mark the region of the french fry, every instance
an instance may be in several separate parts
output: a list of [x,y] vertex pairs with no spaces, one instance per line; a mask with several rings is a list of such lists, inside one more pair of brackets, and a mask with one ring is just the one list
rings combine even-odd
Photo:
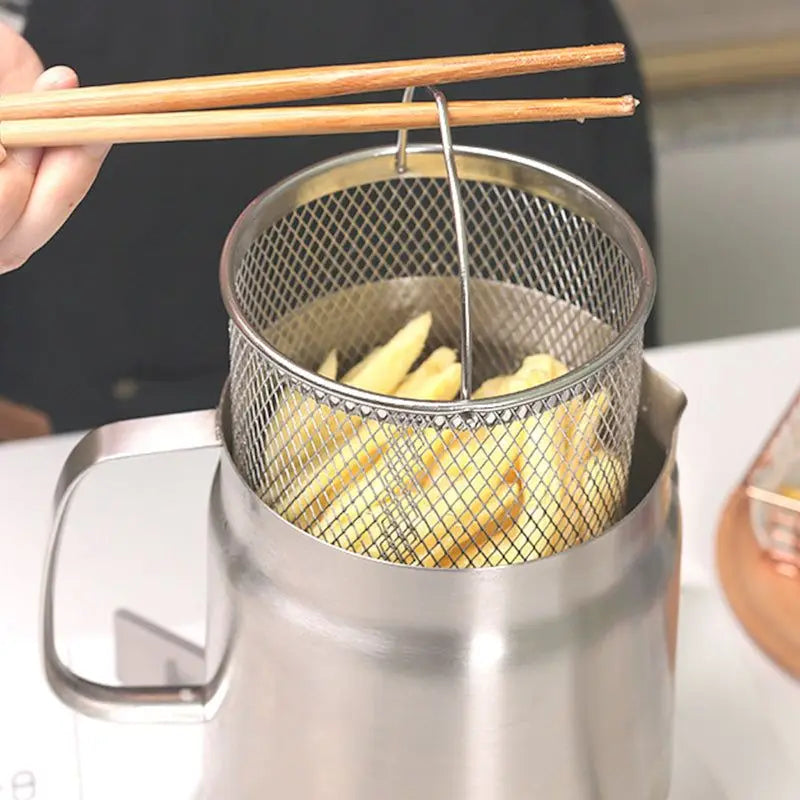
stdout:
[[[538,555],[539,548],[545,549],[555,530],[551,518],[557,514],[557,510],[563,498],[563,475],[570,444],[570,419],[566,407],[560,406],[545,411],[537,417],[512,424],[509,428],[514,439],[512,452],[515,459],[520,498],[520,502],[514,523],[501,531],[503,535],[488,538],[483,546],[470,548],[456,561],[455,566],[474,565],[483,558],[486,566],[499,566],[510,559],[527,560]],[[567,366],[548,354],[535,354],[524,359],[520,368],[513,376],[507,376],[504,386],[498,384],[495,388],[509,393],[529,389],[565,374]],[[514,526],[520,530],[512,536]]]
[[384,428],[372,419],[357,425],[349,439],[305,468],[298,480],[298,485],[303,487],[299,494],[278,507],[279,512],[291,522],[302,528],[307,528],[313,519],[323,511],[338,492],[349,482],[365,472],[379,456],[380,448],[387,442]]
[[[269,498],[277,511],[310,533],[347,546],[351,550],[374,557],[438,568],[493,566],[529,560],[561,551],[603,530],[616,517],[623,499],[624,475],[620,461],[600,448],[598,432],[610,402],[602,389],[587,398],[577,397],[528,419],[462,432],[434,430],[412,431],[322,407],[296,393],[289,393],[271,421],[272,446],[279,453],[292,453],[301,491],[296,497]],[[339,380],[344,384],[382,394],[430,401],[454,399],[461,385],[461,367],[454,349],[440,346],[411,371],[424,348],[433,322],[430,312],[416,316],[383,345],[374,349]],[[472,395],[476,400],[524,391],[564,375],[568,366],[547,353],[536,353],[524,358],[516,372],[489,378]],[[339,354],[332,349],[318,369],[319,374],[336,381]]]
[[[311,532],[318,534],[327,531],[334,540],[346,533],[354,552],[365,552],[373,543],[372,528],[404,491],[415,492],[417,486],[446,448],[451,437],[449,433],[430,429],[417,434],[415,439],[410,433],[409,453],[404,452],[395,445],[384,452],[380,461],[375,463],[372,468],[346,487],[336,498],[321,517],[312,524]],[[407,481],[403,484],[397,484],[395,477],[401,473]],[[399,465],[394,466],[396,461],[401,461]]]
[[558,552],[597,535],[613,522],[619,511],[624,500],[624,473],[621,462],[611,454],[602,451],[594,454],[586,461],[580,473],[578,485],[569,488],[566,493],[566,498],[560,509],[557,524],[562,535],[555,543],[554,550]]
[[[359,419],[317,404],[314,400],[288,396],[270,422],[266,436],[277,452],[289,453],[296,470],[313,473],[320,467],[313,462],[322,460],[355,432],[360,423]],[[383,394],[391,394],[400,384],[423,350],[432,322],[432,315],[428,311],[411,320],[382,347],[377,348],[343,378],[342,383],[361,389]],[[278,509],[281,514],[288,511],[284,502]],[[271,503],[277,503],[277,497],[271,496]]]
[[526,374],[534,372],[539,372],[543,373],[547,376],[546,380],[552,380],[565,374],[568,370],[567,366],[559,360],[548,354],[541,353],[529,356],[524,359],[520,368],[520,373]]
[[575,543],[597,527],[593,524],[585,525],[575,522],[584,518],[575,494],[585,493],[583,486],[584,474],[598,447],[597,430],[609,404],[607,394],[601,390],[584,402],[579,398],[545,412],[538,421],[525,421],[529,428],[522,450],[520,468],[525,508],[520,533],[501,554],[506,557],[512,549],[514,560],[528,560],[558,552]]
[[608,396],[605,391],[600,390],[581,403],[574,429],[572,436],[574,456],[580,460],[585,462],[599,446],[598,431],[603,418],[610,406]]
[[502,512],[493,517],[494,531],[490,526],[474,535],[466,549],[460,545],[452,548],[445,557],[440,560],[436,566],[458,568],[496,566],[507,563],[507,552],[509,548],[509,537],[517,525],[517,521],[522,510],[521,494],[519,482],[509,484],[510,491]]
[[585,469],[583,483],[585,497],[582,509],[587,526],[583,536],[594,535],[603,530],[617,518],[625,501],[625,473],[622,463],[619,459],[607,452],[600,452],[591,458]]
[[620,461],[606,452],[598,452],[582,464],[572,483],[564,487],[558,506],[552,508],[552,515],[541,528],[533,530],[530,525],[521,524],[506,536],[499,539],[492,550],[487,553],[487,567],[524,562],[563,551],[600,533],[614,520],[624,499],[624,472]]
[[336,349],[332,349],[326,357],[317,372],[321,376],[327,378],[330,380],[336,380],[338,365],[338,357]]
[[[475,470],[471,476],[461,475],[453,482],[442,472],[437,482],[423,490],[395,493],[391,490],[380,500],[363,509],[367,513],[356,517],[360,535],[353,543],[355,551],[380,558],[389,547],[394,550],[395,560],[432,567],[440,561],[451,562],[474,541],[492,536],[512,519],[511,512],[520,499],[518,493],[502,473],[493,470],[487,477]],[[381,521],[385,514],[389,520],[389,530],[384,530]]]
[[350,369],[342,378],[342,383],[346,385],[352,385],[353,382],[363,370],[374,362],[382,349],[382,347],[380,346],[375,348],[364,358]]
[[569,418],[564,405],[544,411],[538,418],[530,418],[522,423],[520,454],[518,466],[522,491],[524,513],[521,527],[528,541],[535,544],[532,549],[542,555],[547,548],[542,540],[553,539],[555,532],[552,520],[563,500],[565,472],[569,456],[570,441]]
[[496,376],[488,379],[473,393],[473,399],[483,399],[505,395],[535,387],[566,373],[568,368],[561,362],[547,354],[535,354],[524,358],[519,369],[514,374]]
[[[442,373],[449,367],[456,365],[456,354],[454,349],[441,347],[436,350],[413,372],[407,376],[394,393],[398,397],[421,399],[453,399],[449,395],[442,397],[438,397],[439,391],[434,391],[432,396],[427,384],[429,380]],[[460,367],[458,371],[460,382]]]
[[[524,512],[519,536],[506,539],[505,546],[495,551],[494,561],[510,557],[514,560],[527,560],[556,552],[573,543],[575,536],[569,531],[571,515],[564,510],[570,510],[573,502],[569,489],[570,481],[581,481],[583,472],[597,445],[597,429],[608,408],[608,396],[601,390],[586,401],[576,398],[542,413],[539,418],[525,421],[519,468],[522,487]],[[566,374],[567,366],[544,353],[524,359],[522,369],[548,372],[548,380]]]
[[510,375],[501,375],[485,380],[478,389],[473,392],[473,399],[477,400],[482,399],[499,396],[507,393],[507,386]]
[[[376,469],[381,464],[376,460],[372,469],[363,471],[355,480],[352,489],[341,491],[331,505],[312,526],[315,530],[324,530],[331,526],[335,529],[333,535],[339,535],[357,520],[353,518],[362,514],[367,519],[369,505],[378,501],[382,494],[391,488],[385,480],[389,475],[387,469]],[[411,377],[424,368],[428,375],[415,380],[413,385],[404,390],[414,392],[414,399],[429,401],[441,401],[452,400],[457,394],[461,380],[461,364],[451,363],[437,372],[431,370],[432,365],[444,365],[450,358],[436,350]],[[401,435],[401,431],[393,430],[388,425],[384,425],[370,443],[381,448],[392,439]],[[424,463],[424,456],[435,444],[432,437],[419,440],[416,444],[416,452],[411,455],[410,462],[419,459]],[[363,529],[356,534],[363,533]]]
[[[447,450],[420,481],[422,491],[415,499],[418,522],[413,532],[413,539],[417,542],[410,557],[415,564],[421,560],[424,566],[451,565],[460,562],[471,549],[480,547],[513,522],[512,511],[521,501],[518,485],[519,426],[502,426],[491,430],[486,428],[456,434]],[[475,394],[487,397],[525,390],[545,381],[548,373],[523,362],[518,372],[485,381]]]
[[[423,350],[432,322],[432,315],[428,312],[415,318],[408,323],[383,346],[372,352],[355,370],[355,376],[343,379],[342,383],[362,390],[389,395],[395,391]],[[299,438],[307,440],[299,457],[332,451],[351,435],[358,424],[357,418],[348,418],[345,414],[322,407],[312,413],[307,425],[302,430]]]
[[370,354],[359,367],[355,367],[355,375],[348,380],[344,378],[343,383],[364,390],[387,395],[393,394],[400,385],[413,365],[422,353],[432,324],[432,313],[426,312],[411,320],[382,347]]
[[415,532],[412,562],[428,567],[437,566],[450,566],[471,546],[480,546],[498,533],[514,517],[510,514],[520,499],[513,482],[508,482],[505,475],[495,471],[488,478],[481,474],[470,480],[463,476],[452,484],[435,500],[436,493],[429,491],[424,494],[416,509],[420,519]]
[[454,363],[447,366],[436,374],[431,375],[416,386],[413,395],[408,396],[419,400],[432,402],[437,401],[449,401],[455,399],[461,385],[462,364]]
[[[406,454],[396,447],[389,449],[393,462],[386,463],[387,454],[377,467],[352,485],[352,490],[337,498],[320,521],[321,530],[333,525],[337,536],[348,531],[348,537],[355,552],[367,552],[374,548],[376,540],[385,534],[373,530],[378,520],[399,503],[402,495],[410,496],[413,502],[430,483],[433,475],[449,463],[451,471],[457,471],[452,462],[451,446],[458,445],[456,434],[452,431],[443,431],[429,429],[408,435],[410,452]],[[403,482],[397,484],[395,475],[403,475]],[[462,463],[467,457],[462,455]],[[458,389],[454,388],[453,397]],[[394,465],[395,460],[402,462]]]
[[440,479],[444,484],[442,488],[435,484],[426,490],[417,508],[420,519],[415,535],[414,562],[427,566],[449,567],[460,563],[471,550],[480,551],[491,539],[510,527],[520,507],[520,495],[517,482],[513,479],[514,464],[508,460],[509,471],[505,473],[497,469],[484,469],[471,475],[463,474],[451,482]]
[[[378,465],[383,450],[392,437],[400,434],[387,424],[368,420],[358,427],[348,440],[326,457],[324,463],[315,465],[316,472],[300,480],[305,489],[281,512],[291,521],[303,528],[312,524],[313,519],[326,509],[336,495],[340,495],[346,485],[352,481],[362,482],[369,479],[370,469]],[[437,373],[431,373],[415,381],[414,398],[421,400],[448,400],[454,397],[460,385],[461,375],[461,364],[451,364]]]
[[[572,521],[579,512],[575,510],[571,493],[579,486],[587,463],[596,453],[600,445],[597,434],[602,418],[610,406],[606,393],[601,390],[586,399],[576,398],[549,413],[560,417],[560,426],[557,430],[552,427],[548,433],[550,442],[546,442],[548,461],[543,462],[541,471],[548,472],[560,466],[560,486],[554,492],[555,480],[550,481],[550,490],[539,484],[535,484],[544,495],[546,508],[542,506],[537,514],[532,512],[533,498],[527,502],[528,518],[540,531],[535,548],[540,555],[550,554],[575,543]],[[550,422],[549,417],[544,417],[545,422]],[[555,545],[548,545],[550,539]]]
[[[301,394],[295,391],[288,391],[281,404],[276,411],[268,426],[267,433],[268,442],[280,430],[286,431],[292,423],[305,418],[313,412],[315,404],[310,398],[303,398]],[[338,357],[336,349],[330,351],[317,370],[317,374],[335,381],[338,367]],[[270,479],[270,469],[268,465],[263,487],[262,494],[268,503],[273,504],[277,501],[277,486],[275,481]],[[292,438],[291,432],[286,439]]]

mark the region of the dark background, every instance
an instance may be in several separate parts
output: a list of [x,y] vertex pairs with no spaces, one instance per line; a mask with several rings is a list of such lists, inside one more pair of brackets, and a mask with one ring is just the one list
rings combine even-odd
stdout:
[[[64,229],[22,269],[0,281],[0,388],[5,396],[49,412],[57,430],[90,427],[113,419],[215,405],[227,368],[227,327],[218,289],[218,257],[227,232],[241,209],[267,186],[310,163],[353,149],[393,141],[391,134],[119,146],[112,151],[95,187]],[[628,40],[618,18],[606,0],[561,0],[549,3],[436,0],[405,3],[353,2],[233,3],[227,0],[33,0],[26,35],[48,66],[63,62],[75,67],[84,85],[191,75],[358,61],[563,46]],[[483,145],[539,158],[573,171],[604,189],[632,214],[655,248],[652,166],[645,106],[631,119],[456,130],[457,143]],[[625,65],[445,87],[449,99],[644,94],[632,49]],[[653,320],[647,331],[648,344],[656,342]],[[419,132],[412,138],[430,140],[433,132]]]

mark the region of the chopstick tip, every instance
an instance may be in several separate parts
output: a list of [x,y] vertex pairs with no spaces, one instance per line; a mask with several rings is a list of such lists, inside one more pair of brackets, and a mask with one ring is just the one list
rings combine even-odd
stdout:
[[609,47],[613,50],[615,57],[613,63],[622,63],[626,61],[627,57],[627,49],[625,44],[621,42],[617,42],[609,45]]
[[638,98],[632,95],[625,95],[619,98],[621,102],[621,107],[624,115],[628,115],[631,116],[635,114],[637,108],[640,106],[641,102]]

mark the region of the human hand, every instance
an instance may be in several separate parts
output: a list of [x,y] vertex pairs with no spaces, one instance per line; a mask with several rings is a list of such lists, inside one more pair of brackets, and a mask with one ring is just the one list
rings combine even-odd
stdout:
[[[41,149],[22,148],[5,151],[0,144],[0,274],[19,267],[51,238],[65,222],[89,190],[109,149],[106,144],[81,147]],[[0,22],[0,94],[24,91],[45,91],[78,87],[78,78],[72,69],[58,66],[44,71],[40,59],[28,43],[8,26]]]
[[52,433],[52,426],[49,417],[41,411],[15,403],[0,396],[0,442],[43,436]]

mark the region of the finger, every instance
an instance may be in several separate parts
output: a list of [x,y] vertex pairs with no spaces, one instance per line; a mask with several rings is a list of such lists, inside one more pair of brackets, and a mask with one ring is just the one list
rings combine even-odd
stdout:
[[42,158],[34,185],[23,214],[0,243],[0,271],[10,269],[20,265],[34,252],[46,244],[66,221],[89,190],[111,146],[105,145],[94,145],[83,147],[60,148],[48,150]]
[[[5,157],[0,160],[0,248],[5,237],[24,212],[42,155],[41,149],[22,148],[5,151]],[[73,71],[64,67],[56,67],[42,73],[34,83],[33,91],[45,91],[58,88],[77,86],[77,77]]]
[[0,441],[12,440],[47,435],[52,433],[52,425],[47,415],[35,409],[12,402],[0,397]]
[[12,151],[8,151],[0,164],[0,247],[5,236],[21,216],[26,206],[28,198],[34,182],[35,172],[30,169],[23,163],[15,159]]
[[[74,70],[64,66],[55,66],[43,72],[36,80],[32,88],[34,92],[70,88],[77,88],[79,84],[78,78]],[[18,162],[34,173],[42,156],[42,150],[38,148],[19,148],[8,152],[11,158]]]

